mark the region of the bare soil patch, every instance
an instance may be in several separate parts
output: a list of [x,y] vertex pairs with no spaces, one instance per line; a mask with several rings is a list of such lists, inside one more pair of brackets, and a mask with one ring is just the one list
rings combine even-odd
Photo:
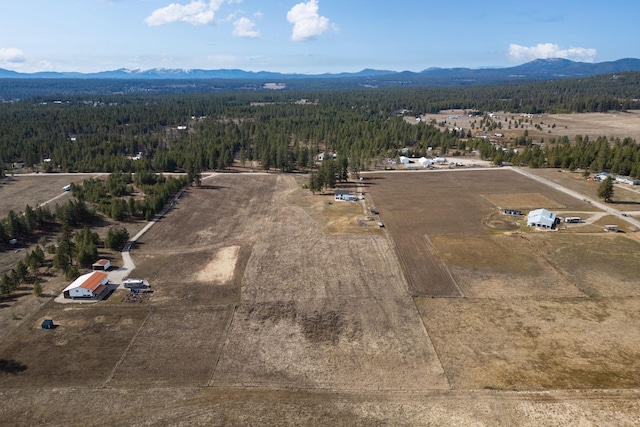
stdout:
[[226,283],[232,280],[240,248],[237,246],[231,246],[220,249],[205,268],[196,274],[196,280],[198,281],[218,283]]

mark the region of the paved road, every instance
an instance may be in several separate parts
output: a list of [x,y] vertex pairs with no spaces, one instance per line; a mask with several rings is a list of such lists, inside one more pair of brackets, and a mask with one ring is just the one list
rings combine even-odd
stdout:
[[591,200],[580,193],[572,190],[536,175],[522,168],[510,167],[506,167],[529,178],[572,196],[578,199],[583,200],[604,211],[623,220],[636,227],[636,231],[640,229],[640,221],[622,214],[622,212],[608,205],[595,200]]

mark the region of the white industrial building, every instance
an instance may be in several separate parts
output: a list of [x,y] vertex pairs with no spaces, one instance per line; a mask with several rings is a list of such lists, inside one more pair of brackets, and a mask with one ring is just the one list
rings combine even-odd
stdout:
[[537,209],[532,211],[528,214],[527,223],[528,226],[538,227],[545,228],[553,228],[556,223],[557,219],[556,214],[545,209]]
[[108,278],[107,272],[94,271],[80,276],[62,291],[65,298],[88,298],[97,299],[107,290]]

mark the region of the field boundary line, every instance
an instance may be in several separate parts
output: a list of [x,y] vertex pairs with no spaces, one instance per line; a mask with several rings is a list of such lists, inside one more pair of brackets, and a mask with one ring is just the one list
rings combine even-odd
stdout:
[[[425,333],[428,338],[432,348],[446,380],[449,388],[449,390],[454,390],[451,381],[443,364],[439,353],[431,336],[430,335],[425,323],[424,318],[416,302],[416,297],[411,297],[414,307],[417,313]],[[424,296],[420,298],[425,298]]]
[[204,386],[209,387],[213,387],[212,383],[220,360],[224,352],[225,347],[230,334],[231,327],[233,323],[238,306],[234,304],[234,307],[227,325],[224,336],[224,340],[217,357],[215,363],[212,368],[208,379]]
[[550,268],[558,274],[569,285],[574,287],[582,294],[587,298],[592,298],[593,296],[584,291],[578,284],[571,280],[568,274],[563,270],[552,262],[544,251],[542,251],[538,248],[535,245],[527,236],[521,234],[520,236],[522,240],[524,240],[531,250],[535,254]]
[[434,256],[439,262],[442,269],[444,270],[459,293],[459,297],[465,298],[465,296],[451,272],[444,260],[438,251],[435,247],[427,234],[424,234],[424,238],[425,238],[428,244],[428,248],[431,253],[430,255]]
[[116,371],[123,362],[128,353],[129,350],[133,343],[137,338],[151,316],[155,311],[155,307],[150,307],[149,311],[147,315],[142,323],[132,338],[123,352],[120,358],[105,381],[102,387],[108,387],[110,382],[113,378]]

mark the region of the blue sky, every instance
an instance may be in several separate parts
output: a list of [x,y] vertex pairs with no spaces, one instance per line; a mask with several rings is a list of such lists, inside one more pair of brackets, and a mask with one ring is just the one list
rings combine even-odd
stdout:
[[587,62],[600,62],[629,57],[640,58],[640,0],[591,1],[587,0],[491,1],[311,0],[3,0],[0,6],[0,68],[24,72],[47,71],[68,71],[91,72],[123,68],[144,70],[152,68],[214,69],[231,68],[312,74],[328,72],[354,72],[366,68],[419,71],[432,67],[502,67],[520,64],[536,58],[558,57]]

